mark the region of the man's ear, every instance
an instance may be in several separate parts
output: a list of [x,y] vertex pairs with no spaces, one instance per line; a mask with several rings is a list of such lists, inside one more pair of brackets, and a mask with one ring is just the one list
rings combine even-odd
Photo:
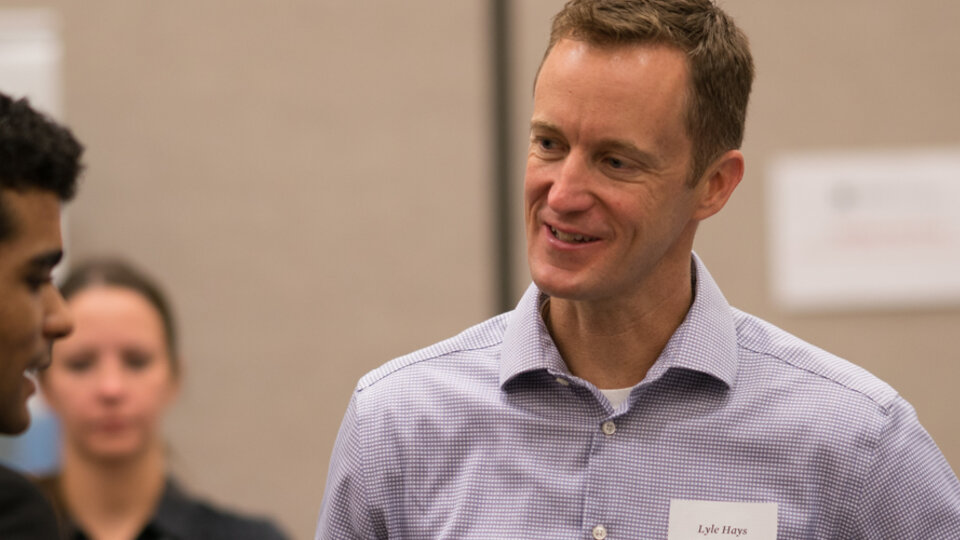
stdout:
[[717,213],[723,208],[742,178],[745,166],[743,154],[738,150],[728,150],[711,164],[695,189],[699,194],[699,202],[694,214],[696,220],[704,220]]

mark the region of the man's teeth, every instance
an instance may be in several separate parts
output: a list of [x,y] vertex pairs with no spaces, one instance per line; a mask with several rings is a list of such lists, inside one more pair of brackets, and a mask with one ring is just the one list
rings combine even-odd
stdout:
[[553,227],[549,227],[551,231],[554,236],[562,241],[566,242],[575,243],[582,243],[589,242],[593,240],[593,238],[586,236],[578,234],[573,234],[567,233],[560,231]]

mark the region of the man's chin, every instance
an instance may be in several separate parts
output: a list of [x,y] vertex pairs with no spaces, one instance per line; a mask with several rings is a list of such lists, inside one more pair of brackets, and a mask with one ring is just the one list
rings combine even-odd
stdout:
[[588,268],[584,268],[574,265],[570,267],[554,263],[552,261],[540,259],[529,264],[530,273],[532,280],[542,292],[554,298],[570,300],[581,300],[586,299],[593,295],[597,286],[595,274]]
[[30,424],[31,418],[28,410],[25,404],[20,406],[20,410],[14,411],[5,411],[0,414],[0,434],[9,435],[18,435],[26,431]]
[[539,290],[543,293],[551,298],[574,301],[583,299],[584,295],[582,285],[578,283],[548,278],[533,280]]

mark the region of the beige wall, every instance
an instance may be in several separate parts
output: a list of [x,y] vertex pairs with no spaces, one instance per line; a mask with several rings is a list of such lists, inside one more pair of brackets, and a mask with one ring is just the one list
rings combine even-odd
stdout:
[[273,515],[297,538],[312,538],[333,440],[353,386],[362,374],[388,359],[451,335],[494,312],[494,280],[491,268],[487,72],[485,4],[479,1],[355,2],[350,0],[315,2],[85,0],[21,4],[57,6],[63,13],[66,118],[88,147],[88,170],[78,198],[70,207],[70,253],[75,260],[94,253],[123,252],[148,267],[167,284],[180,314],[187,370],[185,391],[167,424],[175,470],[192,489],[235,507]]
[[787,152],[826,149],[854,150],[934,147],[960,149],[960,68],[960,36],[953,27],[960,18],[960,3],[931,0],[901,2],[896,0],[835,2],[819,0],[805,2],[729,0],[725,4],[738,17],[751,39],[758,66],[758,77],[748,123],[745,152],[748,156],[748,175],[724,213],[702,229],[697,248],[709,264],[732,303],[768,319],[803,338],[859,364],[889,382],[914,405],[923,424],[933,436],[956,471],[960,464],[960,432],[955,414],[960,408],[960,394],[953,389],[960,376],[960,353],[950,338],[960,332],[960,307],[792,316],[774,305],[768,294],[770,276],[766,269],[764,189],[767,167],[773,157]]
[[[311,538],[329,454],[350,391],[359,376],[387,359],[438,340],[492,314],[494,302],[486,3],[482,1],[185,1],[110,0],[1,2],[0,6],[51,5],[63,11],[66,117],[89,147],[87,177],[69,218],[71,256],[123,252],[150,268],[169,285],[181,317],[188,371],[186,390],[168,424],[175,469],[193,489],[230,505],[275,516],[297,538]],[[960,438],[953,418],[960,396],[950,388],[960,371],[960,356],[947,338],[960,328],[960,309],[793,317],[779,311],[768,298],[763,201],[764,167],[777,153],[803,149],[958,145],[960,38],[951,25],[960,18],[960,4],[936,0],[812,1],[729,0],[724,3],[750,35],[760,70],[747,131],[748,175],[726,211],[703,227],[697,247],[732,302],[883,375],[911,400],[953,464],[960,463]],[[517,213],[533,72],[541,54],[549,18],[562,1],[522,0],[512,4],[516,18]],[[526,270],[518,266],[518,282],[527,283]]]

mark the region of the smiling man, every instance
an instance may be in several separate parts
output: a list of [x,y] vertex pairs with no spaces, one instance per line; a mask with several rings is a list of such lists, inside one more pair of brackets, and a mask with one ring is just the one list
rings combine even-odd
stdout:
[[894,390],[865,371],[730,306],[692,247],[698,224],[721,210],[744,175],[744,157],[740,149],[754,68],[747,40],[731,19],[709,0],[572,0],[554,19],[550,42],[536,81],[524,191],[528,260],[533,282],[515,309],[431,347],[387,363],[360,380],[348,407],[332,457],[316,538],[500,538],[689,539],[711,534],[760,539],[863,538],[960,538],[960,484],[908,404]]
[[[48,366],[53,341],[68,334],[73,327],[63,300],[51,279],[51,272],[62,256],[60,221],[60,204],[73,198],[81,165],[82,148],[69,131],[34,111],[25,99],[16,101],[0,93],[0,434],[17,434],[25,430],[31,422],[26,401],[35,390],[35,384],[28,376]],[[52,509],[40,493],[27,480],[0,465],[0,539],[57,538],[56,523]]]

